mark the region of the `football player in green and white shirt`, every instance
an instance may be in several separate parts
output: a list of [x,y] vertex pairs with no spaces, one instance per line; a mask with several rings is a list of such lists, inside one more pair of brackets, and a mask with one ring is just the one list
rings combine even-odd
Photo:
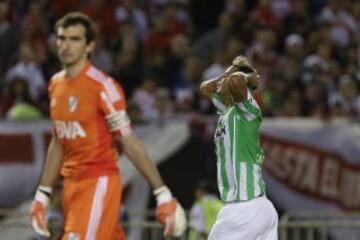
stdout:
[[201,92],[212,100],[217,109],[219,117],[215,132],[215,139],[217,159],[218,185],[221,198],[226,204],[219,214],[216,222],[209,236],[208,240],[215,240],[219,239],[226,240],[248,239],[265,240],[277,240],[277,228],[278,216],[273,204],[266,198],[261,166],[264,160],[264,154],[260,144],[260,127],[262,119],[261,110],[252,95],[252,91],[258,88],[259,82],[258,72],[251,65],[245,57],[239,56],[233,60],[232,64],[221,76],[206,81],[201,84]]

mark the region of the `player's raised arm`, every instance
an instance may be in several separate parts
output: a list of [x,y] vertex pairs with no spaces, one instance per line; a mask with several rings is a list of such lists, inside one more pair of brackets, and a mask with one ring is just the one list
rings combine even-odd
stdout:
[[233,101],[237,102],[241,102],[247,100],[247,93],[248,89],[253,90],[257,88],[258,84],[259,76],[256,70],[250,64],[246,58],[241,55],[233,60],[232,65],[233,69],[228,75],[228,77],[223,79],[219,84],[218,90],[219,92],[228,93],[232,96]]
[[231,65],[231,66],[227,68],[227,69],[224,73],[219,76],[205,81],[201,83],[200,88],[200,92],[204,95],[210,98],[211,98],[213,94],[219,91],[219,87],[221,83],[222,82],[232,73],[236,70],[234,66]]
[[228,90],[232,97],[235,102],[241,102],[247,99],[247,76],[244,74],[240,72],[235,72],[237,73],[234,73],[225,81],[221,84],[227,85],[223,87],[229,88],[228,89]]
[[186,220],[185,213],[182,207],[174,197],[173,197],[171,192],[167,186],[165,186],[157,168],[148,155],[142,143],[131,128],[131,124],[125,109],[120,110],[116,110],[112,103],[105,92],[101,93],[101,98],[107,107],[109,112],[106,117],[110,131],[115,133],[115,139],[122,147],[122,149],[136,168],[144,177],[148,182],[152,188],[157,201],[157,208],[156,213],[158,221],[165,226],[164,234],[167,236],[181,236],[186,228]]
[[58,139],[54,136],[51,140],[47,153],[47,157],[44,170],[42,177],[41,182],[36,192],[36,194],[29,213],[29,217],[33,227],[36,232],[41,235],[49,237],[50,235],[45,218],[46,209],[49,203],[52,190],[59,173],[63,158],[63,152],[61,146],[58,141]]
[[216,93],[217,87],[219,83],[222,78],[222,74],[221,76],[207,80],[201,83],[200,88],[200,92],[205,96],[210,98],[212,94]]

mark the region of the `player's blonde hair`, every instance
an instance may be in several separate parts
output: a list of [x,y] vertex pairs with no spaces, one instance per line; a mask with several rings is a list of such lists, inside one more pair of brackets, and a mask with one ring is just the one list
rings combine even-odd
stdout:
[[233,66],[237,67],[240,72],[249,73],[254,72],[255,70],[249,62],[249,60],[244,56],[240,55],[235,58],[234,59],[232,63]]

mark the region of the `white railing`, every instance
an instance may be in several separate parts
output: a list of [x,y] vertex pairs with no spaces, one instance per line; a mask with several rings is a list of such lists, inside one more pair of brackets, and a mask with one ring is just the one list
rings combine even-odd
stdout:
[[360,240],[360,212],[350,212],[328,211],[291,211],[284,214],[279,221],[279,239],[282,240],[351,240]]
[[[318,211],[291,211],[283,214],[279,222],[279,240],[360,240],[360,212]],[[154,218],[154,210],[128,210],[129,219],[122,223],[124,230],[128,233],[132,230],[136,229],[140,231],[140,240],[187,240],[187,233],[178,238],[165,238],[163,235],[163,228]],[[27,220],[27,211],[20,211],[12,214],[18,216],[12,221],[8,221],[4,224],[0,224],[0,239],[5,240],[12,239],[11,236],[19,236],[19,232],[23,232],[23,236],[29,236],[34,235]],[[57,232],[62,231],[62,221],[53,221],[51,228]],[[0,210],[0,216],[8,215],[12,210]],[[6,229],[8,233],[7,237],[1,234]],[[8,231],[13,228],[13,235]],[[131,220],[134,216],[136,220]]]
[[[164,237],[163,234],[164,229],[154,218],[155,214],[155,210],[129,210],[127,214],[130,219],[120,223],[125,231],[128,240],[187,240],[187,231],[180,237],[175,238],[169,237]],[[22,209],[19,211],[15,211],[11,209],[0,209],[0,240],[8,240],[19,239],[37,239],[34,231],[32,230],[28,220],[27,213],[28,215],[27,209]],[[49,218],[48,227],[52,234],[50,240],[56,240],[61,239],[64,225],[61,215],[52,215],[56,217]],[[134,230],[139,230],[139,236],[130,238],[129,233]],[[5,221],[1,222],[1,218],[7,219]],[[10,219],[4,217],[12,215]],[[136,220],[131,220],[135,217]]]

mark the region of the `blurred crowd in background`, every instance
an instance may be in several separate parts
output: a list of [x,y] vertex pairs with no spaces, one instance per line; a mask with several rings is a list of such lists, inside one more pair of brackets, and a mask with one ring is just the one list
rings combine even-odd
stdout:
[[360,114],[360,1],[354,0],[228,0],[221,1],[197,0],[14,0],[0,0],[0,119],[36,119],[48,117],[48,103],[47,84],[52,75],[61,69],[56,53],[54,24],[58,18],[71,11],[82,11],[95,20],[99,30],[99,36],[95,50],[91,57],[93,64],[109,74],[124,87],[128,100],[128,112],[134,122],[146,122],[170,117],[178,113],[212,114],[216,112],[210,102],[199,95],[199,86],[202,81],[220,75],[237,55],[243,54],[248,57],[261,75],[261,85],[255,95],[267,117],[294,117],[298,116],[321,117],[344,116],[356,119]]

